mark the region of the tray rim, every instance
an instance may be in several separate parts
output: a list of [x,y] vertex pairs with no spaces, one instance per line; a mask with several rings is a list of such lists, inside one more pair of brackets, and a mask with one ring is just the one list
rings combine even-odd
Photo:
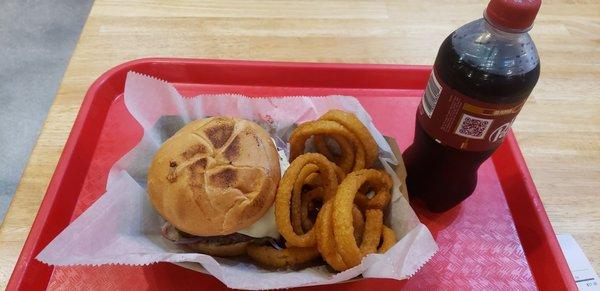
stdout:
[[[171,65],[176,63],[186,65],[201,65],[263,67],[296,70],[316,69],[360,71],[369,70],[386,71],[410,70],[429,75],[432,66],[422,65],[416,65],[335,63],[293,62],[201,59],[181,58],[150,57],[132,60],[113,67],[97,78],[89,88],[86,93],[45,194],[21,251],[7,285],[7,290],[19,290],[24,282],[29,265],[33,263],[41,243],[39,237],[46,226],[46,222],[68,168],[76,157],[74,155],[86,124],[93,113],[92,109],[96,94],[112,79],[120,73],[133,70],[142,65],[154,64],[159,65]],[[538,228],[536,234],[542,236],[547,244],[544,254],[550,253],[552,257],[549,263],[557,269],[561,281],[567,290],[577,290],[576,286],[538,193],[512,130],[498,151],[507,154],[512,159],[500,159],[492,157],[498,175],[511,179],[511,185],[501,184],[504,191],[516,191],[518,195],[526,195],[527,199],[523,205],[519,205],[519,209],[529,208],[531,217]],[[517,197],[511,199],[507,196],[507,201],[520,240],[538,288],[543,289],[554,287],[544,283],[532,266],[541,265],[531,261],[523,241],[523,236],[529,235],[520,229],[516,217],[523,217],[513,207]],[[506,173],[502,169],[501,165],[513,166],[516,172]],[[406,89],[423,90],[423,87]]]

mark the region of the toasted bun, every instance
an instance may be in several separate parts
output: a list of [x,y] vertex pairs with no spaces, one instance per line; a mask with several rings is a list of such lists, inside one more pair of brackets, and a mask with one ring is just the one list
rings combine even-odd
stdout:
[[222,117],[214,117],[191,122],[166,141],[156,153],[148,172],[148,192],[152,203],[159,213],[178,229],[190,234],[201,236],[227,235],[249,226],[261,218],[273,203],[280,176],[280,171],[278,154],[272,141],[267,132],[254,122],[242,119]]

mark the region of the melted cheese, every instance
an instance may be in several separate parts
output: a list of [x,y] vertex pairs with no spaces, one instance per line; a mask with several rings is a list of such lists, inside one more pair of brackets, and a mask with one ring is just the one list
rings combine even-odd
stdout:
[[256,222],[249,227],[238,231],[239,233],[253,237],[257,238],[270,237],[275,238],[279,238],[280,235],[277,228],[275,218],[274,209],[274,205],[269,208],[264,216]]

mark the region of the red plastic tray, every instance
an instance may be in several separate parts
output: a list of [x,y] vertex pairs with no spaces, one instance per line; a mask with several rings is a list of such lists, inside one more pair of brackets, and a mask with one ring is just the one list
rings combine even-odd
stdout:
[[[225,289],[224,285],[212,277],[171,264],[163,263],[146,266],[51,267],[33,259],[55,236],[88,207],[104,192],[108,171],[114,162],[135,145],[142,135],[141,129],[125,108],[123,101],[124,84],[127,71],[134,71],[157,77],[173,83],[186,96],[202,93],[239,93],[251,96],[323,95],[338,94],[355,96],[372,116],[377,127],[385,135],[394,137],[402,150],[409,145],[413,136],[415,112],[431,68],[423,66],[332,64],[261,62],[152,58],[132,61],[113,68],[100,77],[88,91],[22,252],[8,284],[8,290],[67,289],[162,289],[198,288],[210,290]],[[459,207],[441,215],[433,215],[417,209],[417,213],[432,232],[441,249],[414,277],[404,281],[367,279],[330,286],[312,287],[319,290],[414,289],[444,289],[577,290],[512,132],[492,158],[483,164],[479,172],[479,183],[474,194]]]

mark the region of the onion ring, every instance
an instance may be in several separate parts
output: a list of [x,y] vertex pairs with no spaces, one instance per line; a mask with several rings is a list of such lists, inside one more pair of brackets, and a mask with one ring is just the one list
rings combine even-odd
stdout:
[[[382,175],[381,179],[376,183],[380,183],[375,185],[371,185],[370,181],[366,181],[362,186],[357,192],[355,196],[354,201],[361,209],[379,209],[384,210],[391,201],[391,194],[389,190],[392,186],[393,182],[391,178],[387,172],[379,171]],[[376,193],[373,197],[369,198],[364,192],[372,188],[376,188],[378,187],[382,187],[382,189]]]
[[[315,145],[316,151],[326,156],[330,160],[337,164],[341,165],[350,160],[354,160],[354,151],[345,149],[351,149],[352,145],[346,139],[335,136],[331,136],[315,135],[313,138],[313,144]],[[340,149],[340,153],[336,154],[332,153],[324,137],[332,138],[336,142]]]
[[323,120],[328,120],[337,122],[346,128],[355,135],[362,144],[365,151],[366,158],[365,159],[365,167],[370,168],[378,157],[378,145],[364,124],[357,118],[355,114],[341,110],[333,109],[323,115],[318,119]]
[[384,210],[391,201],[391,195],[389,191],[379,191],[377,194],[370,198],[366,195],[360,192],[357,192],[354,202],[362,209],[379,209]]
[[[292,162],[298,155],[303,153],[305,147],[305,143],[308,138],[315,135],[325,135],[335,137],[341,137],[340,141],[344,139],[348,140],[352,144],[349,148],[341,143],[342,152],[341,159],[338,164],[345,172],[356,171],[364,168],[365,164],[365,150],[360,142],[351,132],[341,125],[333,121],[323,120],[317,120],[315,121],[310,121],[299,125],[292,133],[289,139],[290,147],[290,154]],[[354,149],[354,159],[350,156],[349,152],[352,151],[352,146]]]
[[[376,252],[381,238],[382,233],[383,221],[383,211],[379,209],[369,209],[365,211],[366,220],[365,225],[365,231],[362,238],[362,241],[359,248],[361,257]],[[343,256],[344,260],[346,258]],[[357,262],[360,263],[360,260]]]
[[317,217],[316,226],[315,226],[317,233],[317,249],[325,261],[336,271],[343,271],[349,268],[343,261],[341,256],[336,249],[336,243],[334,237],[332,218],[333,210],[332,212],[333,201],[331,200],[324,203]]
[[[319,185],[321,180],[318,171],[318,166],[314,164],[306,164],[301,170],[294,184],[291,201],[291,220],[294,231],[298,234],[303,234],[305,230],[312,228],[313,222],[308,217],[308,202],[317,197],[306,197],[310,200],[304,203],[305,198],[302,192],[303,186],[306,184],[311,184],[315,187]],[[338,184],[342,181],[345,176],[345,174],[341,168],[332,162],[330,164],[334,169]],[[323,190],[321,187],[320,189],[318,197],[323,199]]]
[[354,232],[354,236],[357,242],[360,243],[362,242],[364,232],[365,228],[365,221],[362,213],[360,209],[355,205],[352,212],[353,220]]
[[[318,152],[324,155],[329,159],[333,161],[339,158],[339,156],[337,157],[332,153],[327,144],[324,138],[324,136],[319,135],[315,135],[313,138],[313,142],[317,151]],[[337,139],[336,142],[338,142]],[[340,155],[342,154],[341,152]]]
[[378,250],[378,253],[384,253],[388,251],[396,242],[397,241],[396,236],[393,230],[387,226],[384,225],[382,231],[382,239],[381,237],[382,242],[381,245]]
[[293,268],[305,264],[318,258],[320,254],[316,248],[309,248],[291,247],[279,250],[267,245],[260,245],[250,244],[246,249],[247,254],[260,265],[271,268]]
[[336,142],[340,149],[340,154],[335,154],[330,151],[329,147],[325,141],[324,136],[320,135],[313,135],[313,142],[315,146],[316,151],[326,156],[330,160],[337,164],[349,163],[348,166],[352,167],[349,161],[353,161],[355,157],[354,150],[348,150],[353,148],[349,141],[342,137],[336,136],[326,136],[332,138]]
[[[338,253],[334,236],[332,218],[333,212],[332,205],[333,201],[331,200],[326,202],[323,205],[317,217],[317,221],[315,226],[317,233],[317,248],[326,262],[336,271],[342,271],[350,268],[343,260],[340,254]],[[355,227],[355,239],[361,241],[363,238],[363,231],[365,228],[365,222],[362,214],[358,207],[354,206],[352,213],[352,222]]]
[[389,190],[383,190],[379,191],[376,195],[369,199],[367,204],[367,208],[372,209],[378,209],[382,210],[389,204],[391,200],[391,196],[389,188],[387,189]]
[[[320,186],[321,180],[321,179],[318,173],[314,173],[309,175],[306,179],[305,184],[315,187],[316,187]],[[346,174],[342,169],[341,167],[334,163],[332,163],[333,168],[334,168],[337,179],[338,185],[345,178]]]
[[300,206],[301,212],[301,222],[303,230],[307,231],[313,227],[314,225],[313,221],[309,217],[309,204],[314,200],[319,198],[323,199],[323,189],[320,187],[318,187],[302,194],[301,207]]
[[374,169],[364,169],[359,171],[353,172],[347,175],[338,188],[337,194],[333,200],[333,227],[335,240],[338,247],[338,251],[347,265],[351,267],[358,265],[364,255],[371,253],[376,251],[381,235],[383,223],[383,211],[380,209],[367,209],[365,212],[366,219],[365,226],[365,233],[359,247],[354,236],[354,227],[352,223],[352,211],[356,194],[362,185],[368,181],[377,193],[385,191],[389,192],[390,186],[386,181],[386,174]]
[[[346,160],[350,160],[350,158],[346,156],[347,154],[354,155],[354,151],[343,150],[347,148],[346,144],[349,142],[344,139],[340,139],[339,137],[331,136],[332,140],[333,138],[340,148],[340,153],[336,155],[330,149],[325,139],[325,138],[329,136],[315,135],[313,138],[313,144],[315,145],[316,151],[326,156],[330,160],[337,164],[342,165]],[[347,172],[350,172],[354,169],[351,169]]]
[[361,209],[365,210],[369,208],[368,206],[369,198],[367,195],[359,191],[360,192],[357,192],[355,196],[354,203],[360,207]]
[[[309,204],[316,199],[323,198],[322,190],[323,189],[319,187],[307,192],[302,194],[303,197],[301,207],[302,227],[304,231],[310,230],[314,225],[313,221],[309,217]],[[353,216],[354,234],[356,240],[361,241],[365,226],[364,218],[360,208],[355,205],[352,212]]]
[[301,194],[302,188],[308,176],[318,171],[318,166],[314,164],[306,164],[301,170],[296,179],[293,188],[290,209],[291,207],[291,220],[294,231],[298,234],[303,234],[304,232],[302,228],[301,208],[302,200]]
[[325,196],[332,195],[337,192],[337,186],[335,172],[330,162],[325,156],[315,153],[306,153],[294,159],[284,174],[280,181],[275,200],[275,210],[276,222],[278,229],[281,234],[292,246],[301,247],[310,247],[316,245],[316,239],[312,229],[301,235],[297,234],[294,230],[291,224],[290,208],[292,192],[295,182],[304,166],[310,163],[317,165],[322,179],[322,185]]
[[312,187],[318,187],[320,184],[320,178],[318,173],[311,173],[307,178],[305,182],[306,182],[306,185],[308,185]]

